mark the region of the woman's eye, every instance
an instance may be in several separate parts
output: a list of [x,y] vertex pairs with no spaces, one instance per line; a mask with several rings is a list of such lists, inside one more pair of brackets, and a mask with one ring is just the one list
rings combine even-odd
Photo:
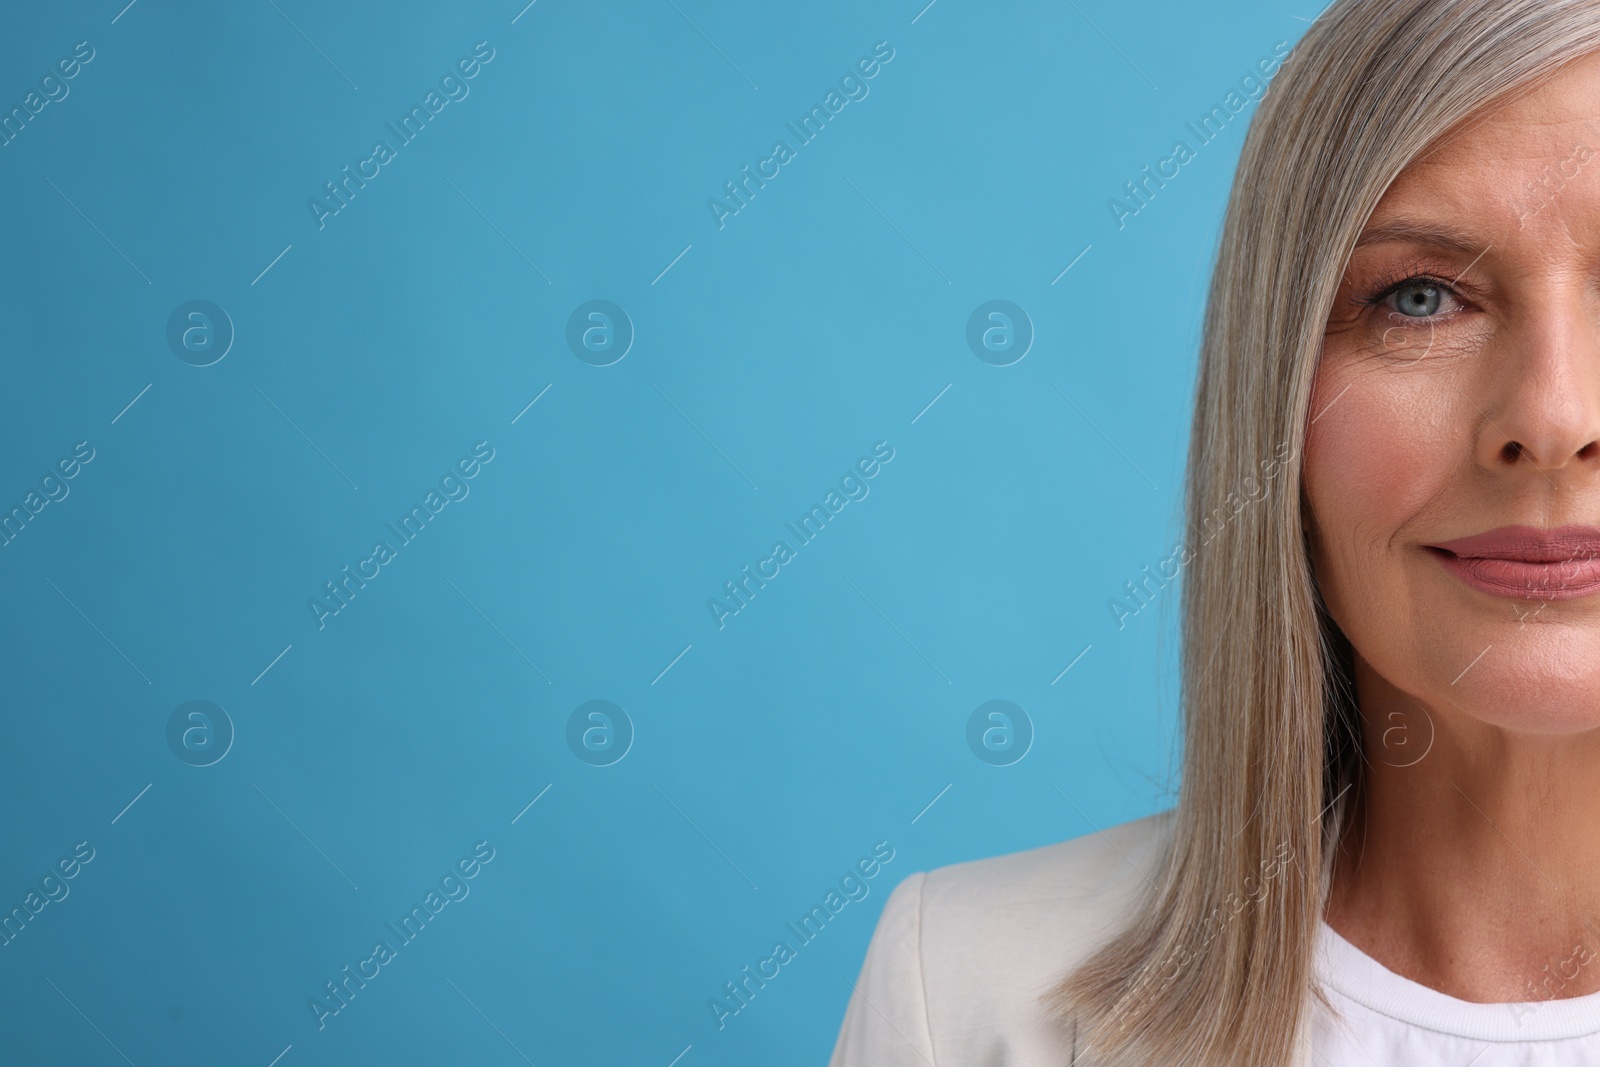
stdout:
[[1391,291],[1386,301],[1394,310],[1407,317],[1425,318],[1437,315],[1450,295],[1440,284],[1423,280],[1404,282]]

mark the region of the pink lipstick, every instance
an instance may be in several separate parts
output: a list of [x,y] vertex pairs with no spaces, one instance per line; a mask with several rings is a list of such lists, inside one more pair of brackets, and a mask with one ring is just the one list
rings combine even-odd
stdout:
[[1426,546],[1445,569],[1469,586],[1494,596],[1548,601],[1573,599],[1600,592],[1600,526],[1569,525],[1553,528],[1507,526],[1466,537]]

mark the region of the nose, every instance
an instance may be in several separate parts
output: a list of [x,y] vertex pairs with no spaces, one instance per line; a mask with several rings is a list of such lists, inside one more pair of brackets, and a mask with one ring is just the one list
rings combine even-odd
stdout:
[[1600,317],[1588,298],[1575,292],[1531,310],[1507,357],[1486,367],[1494,381],[1485,395],[1471,398],[1481,415],[1477,459],[1486,469],[1505,470],[1527,466],[1543,472],[1563,470],[1600,471]]

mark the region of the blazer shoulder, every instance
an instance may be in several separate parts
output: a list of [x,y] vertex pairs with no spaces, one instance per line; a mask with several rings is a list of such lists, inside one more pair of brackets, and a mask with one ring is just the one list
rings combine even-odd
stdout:
[[1071,1063],[1075,1055],[1070,1027],[1047,1013],[1041,1000],[1068,972],[1129,921],[1160,859],[1173,814],[1164,812],[1053,845],[911,874],[893,890],[879,922],[833,1060],[835,1067],[898,1065],[928,1062]]
[[927,872],[923,889],[925,914],[940,918],[948,909],[951,919],[999,909],[1034,906],[1070,910],[1115,904],[1126,897],[1129,879],[1140,885],[1153,877],[1175,813],[1169,810],[1043,847],[941,867]]
[[1075,1061],[1070,1028],[1046,1010],[1043,1000],[1064,978],[1133,920],[1155,882],[1174,818],[1170,810],[1041,848],[936,869],[927,873],[920,886],[920,955],[926,1010],[934,1040],[958,1045],[976,1030],[997,1028],[1003,1046],[1036,1049],[1041,1062],[1059,1055],[1062,1063]]

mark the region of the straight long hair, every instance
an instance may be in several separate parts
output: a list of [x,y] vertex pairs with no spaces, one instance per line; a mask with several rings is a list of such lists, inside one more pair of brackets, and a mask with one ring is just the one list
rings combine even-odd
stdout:
[[1321,604],[1305,538],[1300,470],[1314,375],[1329,314],[1355,241],[1383,194],[1405,167],[1509,98],[1535,87],[1572,60],[1600,50],[1600,0],[1336,0],[1305,34],[1271,84],[1248,131],[1232,187],[1206,309],[1185,496],[1186,520],[1192,552],[1183,586],[1181,667],[1184,744],[1179,802],[1159,869],[1135,919],[1047,996],[1049,1006],[1075,1026],[1078,1046],[1094,1064],[1282,1067],[1304,1054],[1314,988],[1313,954],[1341,826],[1363,783],[1359,717],[1353,702],[1349,646]]

